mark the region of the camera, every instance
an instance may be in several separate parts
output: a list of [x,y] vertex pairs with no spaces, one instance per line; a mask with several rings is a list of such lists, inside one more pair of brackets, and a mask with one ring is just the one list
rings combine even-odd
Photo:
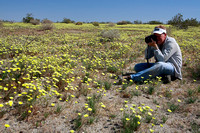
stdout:
[[146,37],[145,38],[145,42],[148,43],[152,42],[151,39],[154,39],[152,40],[157,41],[157,37],[155,35],[151,35]]

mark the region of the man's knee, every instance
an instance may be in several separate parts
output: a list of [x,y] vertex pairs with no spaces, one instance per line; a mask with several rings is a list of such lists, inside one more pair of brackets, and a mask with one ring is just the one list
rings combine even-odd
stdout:
[[157,62],[155,65],[158,71],[161,71],[162,75],[163,74],[169,75],[167,74],[172,75],[174,72],[174,67],[169,63],[161,62]]
[[136,64],[134,67],[134,69],[137,73],[138,72],[142,71],[144,66],[143,67],[143,63],[138,63],[140,64]]
[[156,62],[155,65],[159,67],[163,67],[167,64],[164,62]]
[[142,71],[148,68],[148,64],[146,63],[139,63],[135,65],[134,68],[135,71],[138,72]]

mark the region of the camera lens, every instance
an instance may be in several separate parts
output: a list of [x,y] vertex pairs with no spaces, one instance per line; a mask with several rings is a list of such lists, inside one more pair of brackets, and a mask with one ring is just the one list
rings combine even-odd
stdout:
[[151,39],[154,39],[152,40],[157,41],[157,37],[155,35],[151,35],[146,37],[145,38],[145,42],[148,43],[152,42]]

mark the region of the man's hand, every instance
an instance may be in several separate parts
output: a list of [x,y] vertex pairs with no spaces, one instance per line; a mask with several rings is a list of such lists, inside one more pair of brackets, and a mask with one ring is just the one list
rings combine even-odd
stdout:
[[156,43],[156,41],[154,41],[151,37],[151,41],[153,42],[148,43],[148,45],[154,47],[156,49],[158,49],[158,47]]

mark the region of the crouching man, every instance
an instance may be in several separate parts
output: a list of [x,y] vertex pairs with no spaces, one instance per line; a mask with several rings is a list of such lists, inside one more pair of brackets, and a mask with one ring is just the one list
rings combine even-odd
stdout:
[[[136,72],[137,73],[127,76],[122,77],[126,79],[131,79],[136,82],[138,82],[143,81],[147,79],[154,78],[157,76],[165,77],[169,78],[169,76],[173,78],[174,79],[182,79],[181,69],[182,67],[182,56],[180,48],[175,39],[171,37],[167,36],[166,28],[164,26],[160,25],[156,27],[155,27],[153,31],[153,35],[152,39],[151,37],[149,42],[146,41],[148,45],[145,51],[145,57],[147,61],[147,63],[142,63],[136,64],[134,68]],[[156,61],[155,63],[149,63],[148,60],[149,59],[153,57],[154,57]]]

